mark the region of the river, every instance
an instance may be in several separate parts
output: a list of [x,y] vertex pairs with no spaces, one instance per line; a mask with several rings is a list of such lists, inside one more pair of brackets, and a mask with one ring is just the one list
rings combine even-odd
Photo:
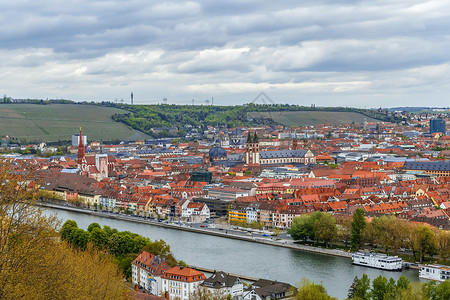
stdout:
[[372,279],[380,275],[397,280],[402,274],[412,281],[419,281],[417,270],[405,270],[401,272],[392,272],[352,265],[351,260],[346,258],[318,254],[280,247],[243,241],[179,230],[119,220],[62,210],[46,208],[44,213],[55,214],[64,222],[69,219],[77,222],[79,228],[87,229],[88,225],[94,222],[112,227],[122,231],[134,232],[152,239],[163,239],[169,244],[176,259],[185,261],[187,264],[239,274],[287,282],[295,286],[304,277],[317,283],[322,283],[329,294],[340,299],[346,298],[350,286],[355,276],[361,277],[364,272]]

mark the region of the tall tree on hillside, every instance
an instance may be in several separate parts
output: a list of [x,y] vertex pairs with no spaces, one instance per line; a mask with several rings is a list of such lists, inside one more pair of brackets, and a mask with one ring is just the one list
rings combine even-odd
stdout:
[[356,250],[356,249],[360,249],[362,240],[361,236],[366,224],[365,217],[364,219],[365,214],[364,210],[361,208],[357,208],[354,213],[353,215],[353,219],[351,223],[351,238],[352,248]]

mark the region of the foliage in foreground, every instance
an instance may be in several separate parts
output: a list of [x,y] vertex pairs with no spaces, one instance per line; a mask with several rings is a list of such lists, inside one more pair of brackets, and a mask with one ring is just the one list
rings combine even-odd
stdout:
[[81,250],[85,250],[90,244],[94,248],[102,251],[106,251],[110,254],[114,256],[117,264],[123,272],[125,278],[131,278],[131,262],[144,250],[155,255],[158,255],[165,259],[169,266],[174,266],[177,262],[171,253],[169,245],[162,240],[151,241],[149,238],[127,231],[120,231],[105,225],[102,229],[98,223],[93,223],[89,225],[87,231],[79,228],[74,220],[67,220],[63,225],[60,231],[61,238]]
[[[0,161],[0,226],[0,299],[80,299],[80,294],[85,299],[122,299],[127,297],[120,271],[109,256],[104,256],[91,249],[84,251],[75,250],[64,242],[59,241],[57,230],[59,223],[55,216],[45,217],[35,203],[35,191],[29,191],[26,187],[27,178],[24,174],[30,174],[25,166],[13,165],[5,161]],[[14,171],[20,169],[21,173]]]

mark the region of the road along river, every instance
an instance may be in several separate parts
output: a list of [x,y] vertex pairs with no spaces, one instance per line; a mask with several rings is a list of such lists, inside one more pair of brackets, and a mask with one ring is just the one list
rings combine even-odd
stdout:
[[418,281],[418,270],[405,270],[401,272],[392,272],[352,265],[351,259],[340,257],[307,252],[299,250],[221,237],[138,223],[131,221],[112,219],[107,217],[80,213],[51,208],[45,208],[45,214],[55,214],[64,222],[68,220],[75,220],[80,228],[87,229],[88,225],[94,222],[112,227],[122,231],[128,231],[137,233],[152,239],[163,239],[169,244],[176,259],[184,261],[188,264],[238,274],[287,282],[295,286],[304,277],[317,283],[322,283],[330,295],[343,299],[347,296],[348,290],[355,276],[361,277],[364,272],[372,279],[380,275],[390,278],[398,279],[402,274],[412,281]]

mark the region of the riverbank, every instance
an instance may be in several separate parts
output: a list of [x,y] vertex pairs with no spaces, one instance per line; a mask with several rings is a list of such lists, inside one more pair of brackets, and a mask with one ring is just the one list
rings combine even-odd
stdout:
[[207,228],[198,228],[183,226],[175,224],[159,222],[128,215],[107,213],[68,206],[59,205],[47,203],[41,203],[40,206],[92,215],[113,219],[128,221],[152,226],[156,226],[197,233],[227,238],[268,245],[304,251],[317,254],[337,256],[351,259],[351,254],[341,250],[320,248],[304,245],[294,244],[293,241],[281,239],[279,240],[271,240],[273,239],[263,237],[243,236],[231,233],[216,231],[211,230]]

